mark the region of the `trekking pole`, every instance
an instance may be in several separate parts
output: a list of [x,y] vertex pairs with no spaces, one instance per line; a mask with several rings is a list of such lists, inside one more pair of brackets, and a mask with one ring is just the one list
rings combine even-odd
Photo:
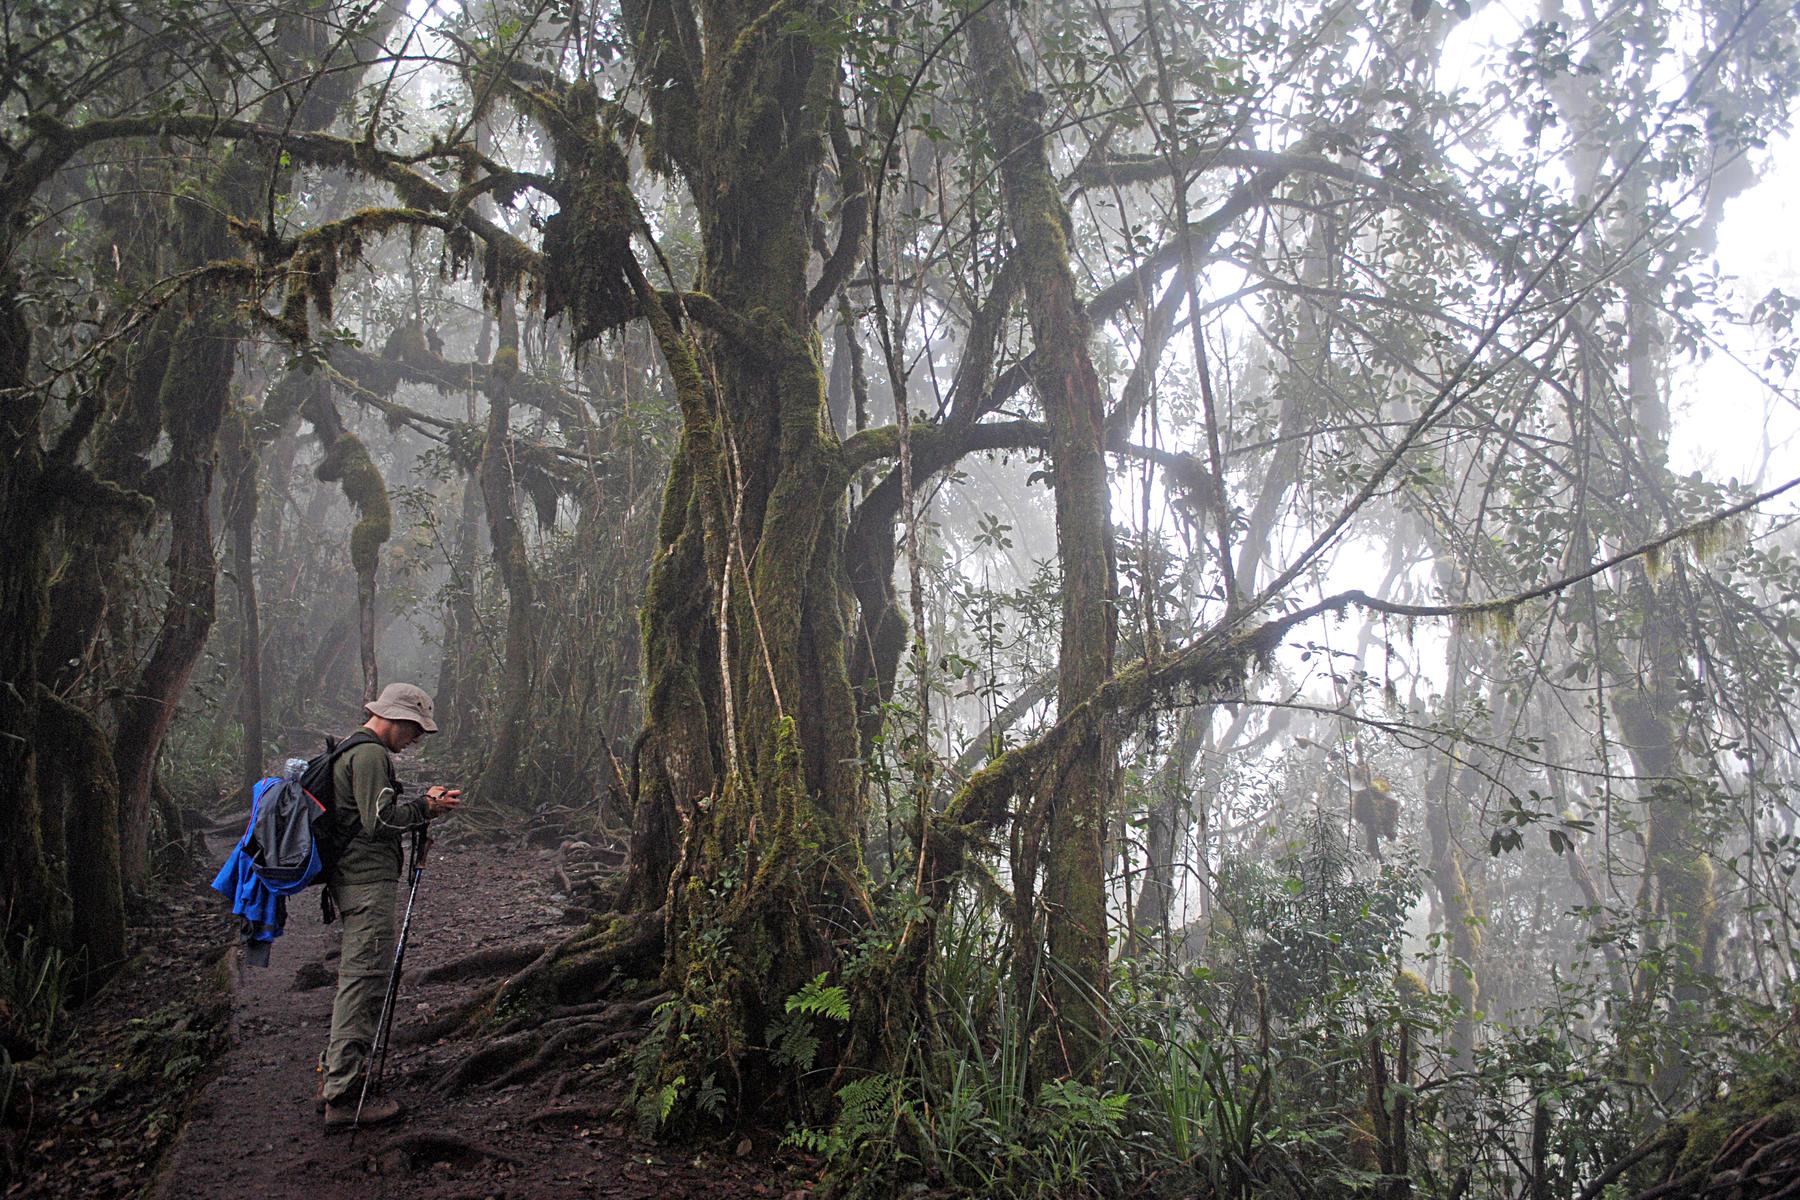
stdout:
[[430,840],[425,826],[413,831],[409,877],[409,895],[378,1022],[375,1040],[365,1060],[363,1084],[352,1126],[352,1144],[360,1126],[360,1116],[373,1087],[379,1094],[381,1077],[384,1073],[396,1005],[397,993],[419,885]]

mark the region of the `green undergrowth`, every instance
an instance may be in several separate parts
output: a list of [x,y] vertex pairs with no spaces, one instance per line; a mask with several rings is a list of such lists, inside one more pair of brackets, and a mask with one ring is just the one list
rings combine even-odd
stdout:
[[1657,1003],[1600,1025],[1595,980],[1561,980],[1556,1000],[1509,1024],[1487,1016],[1472,1054],[1451,1048],[1462,1015],[1441,986],[1447,968],[1404,952],[1402,928],[1424,882],[1412,865],[1360,863],[1340,846],[1319,841],[1275,862],[1224,864],[1212,917],[1184,939],[1156,940],[1114,959],[1109,996],[1109,1055],[1092,1077],[1041,1078],[1033,1042],[1049,1026],[1025,999],[1049,989],[1021,989],[1008,977],[1009,933],[966,891],[945,916],[923,992],[883,1071],[852,1069],[828,1058],[869,1001],[853,977],[818,977],[793,994],[772,1035],[776,1056],[825,1097],[788,1126],[787,1144],[823,1160],[823,1195],[856,1199],[913,1194],[1031,1198],[1128,1196],[1303,1200],[1343,1197],[1533,1195],[1571,1199],[1652,1140],[1659,1151],[1604,1194],[1630,1198],[1642,1183],[1693,1175],[1750,1120],[1767,1117],[1770,1137],[1800,1120],[1791,1055],[1750,1054],[1778,1025],[1770,1014],[1720,1009],[1706,1044],[1688,1047],[1692,1081],[1684,1099],[1658,1095],[1647,1083],[1641,1028],[1659,1022]]

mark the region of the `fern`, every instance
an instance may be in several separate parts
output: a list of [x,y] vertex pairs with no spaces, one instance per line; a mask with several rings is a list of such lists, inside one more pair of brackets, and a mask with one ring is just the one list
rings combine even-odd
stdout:
[[820,1040],[812,1031],[810,1022],[804,1013],[796,1013],[791,1011],[770,1023],[771,1058],[777,1065],[801,1071],[809,1070],[817,1060]]
[[782,1142],[783,1147],[797,1148],[805,1153],[829,1159],[840,1153],[843,1148],[842,1142],[833,1132],[805,1127],[791,1126]]
[[890,1074],[876,1073],[854,1080],[837,1091],[838,1115],[829,1130],[790,1125],[782,1144],[839,1163],[856,1152],[865,1142],[892,1137],[900,1080]]
[[658,1092],[658,1125],[666,1123],[673,1111],[679,1096],[680,1088],[685,1082],[685,1076],[679,1076],[663,1086]]
[[716,1082],[714,1074],[708,1074],[703,1080],[695,1093],[694,1102],[697,1109],[708,1116],[717,1119],[723,1115],[725,1108],[726,1093]]
[[826,984],[827,973],[820,973],[787,999],[785,1007],[787,1013],[798,1012],[811,1017],[824,1017],[842,1022],[848,1022],[850,1015],[849,999],[846,991],[840,986]]
[[839,1114],[833,1130],[846,1144],[853,1145],[869,1135],[883,1129],[897,1089],[898,1081],[891,1075],[877,1072],[853,1081],[837,1091]]

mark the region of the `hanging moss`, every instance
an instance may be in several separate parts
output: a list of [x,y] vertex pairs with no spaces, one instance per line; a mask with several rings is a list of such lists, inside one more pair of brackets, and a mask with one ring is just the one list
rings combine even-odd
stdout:
[[545,318],[553,319],[566,311],[570,315],[575,343],[584,344],[638,315],[627,263],[631,256],[630,238],[643,221],[630,188],[625,155],[609,137],[591,136],[570,158],[559,157],[556,175],[565,199],[564,207],[545,223],[543,245],[545,272],[543,302]]
[[473,422],[459,422],[446,432],[445,445],[452,463],[464,473],[472,473],[478,468],[485,444],[486,432],[481,424]]
[[362,442],[354,434],[344,433],[338,438],[315,471],[316,477],[325,482],[340,482],[344,494],[359,511],[360,517],[351,534],[351,560],[359,576],[372,577],[378,565],[380,548],[391,536],[391,509],[384,481]]
[[1743,547],[1746,540],[1746,526],[1740,518],[1731,517],[1706,522],[1694,529],[1681,540],[1695,563],[1704,564],[1715,557]]
[[1478,639],[1493,638],[1502,646],[1508,646],[1515,641],[1518,631],[1517,604],[1505,603],[1470,610],[1456,616],[1456,621],[1470,636]]
[[333,318],[335,292],[343,263],[361,259],[366,239],[403,227],[416,234],[423,227],[439,224],[440,218],[416,208],[366,208],[308,231],[293,244],[287,259],[286,285],[281,312],[275,323],[292,342],[299,343],[310,339],[309,308],[327,323]]

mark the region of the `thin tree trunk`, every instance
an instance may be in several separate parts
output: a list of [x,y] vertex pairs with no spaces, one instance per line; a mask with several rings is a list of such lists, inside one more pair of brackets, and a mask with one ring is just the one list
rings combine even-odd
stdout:
[[496,386],[492,391],[479,477],[494,559],[509,599],[499,709],[477,792],[491,802],[507,803],[522,800],[519,767],[535,669],[536,605],[532,575],[516,507],[516,490],[510,440],[511,377],[518,371],[519,337],[510,299],[501,308],[499,344],[493,357]]
[[227,475],[223,507],[231,538],[231,560],[238,601],[239,715],[244,736],[240,779],[240,794],[246,795],[264,772],[263,695],[261,673],[261,631],[253,557],[259,494],[258,450],[245,413],[240,410],[230,414],[221,435],[221,447]]
[[[471,472],[464,480],[450,571],[449,598],[446,607],[446,629],[436,699],[437,711],[447,739],[454,743],[475,727],[474,717],[479,692],[476,659],[477,651],[476,568],[483,517],[481,481],[477,472]],[[475,350],[476,361],[486,361],[492,352],[493,319],[484,312]],[[476,391],[472,384],[467,394],[467,420],[472,424],[476,418]]]
[[[1001,8],[989,8],[971,21],[969,42],[995,140],[1007,217],[1023,262],[1027,311],[1035,345],[1032,380],[1050,426],[1059,560],[1063,574],[1058,709],[1065,716],[1087,699],[1112,675],[1117,635],[1114,556],[1105,452],[1105,406],[1090,354],[1091,328],[1078,300],[1069,259],[1070,218],[1049,167],[1044,140]],[[1104,723],[1096,722],[1085,737],[1073,739],[1041,785],[1040,803],[1048,806],[1043,892],[1049,954],[1057,965],[1045,972],[1053,1035],[1041,1038],[1039,1062],[1057,1074],[1089,1075],[1098,1069],[1106,1036],[1107,942],[1104,835],[1116,788],[1116,746]],[[1031,880],[1014,879],[1024,895]],[[1028,965],[1021,975],[1036,978],[1038,970]]]

